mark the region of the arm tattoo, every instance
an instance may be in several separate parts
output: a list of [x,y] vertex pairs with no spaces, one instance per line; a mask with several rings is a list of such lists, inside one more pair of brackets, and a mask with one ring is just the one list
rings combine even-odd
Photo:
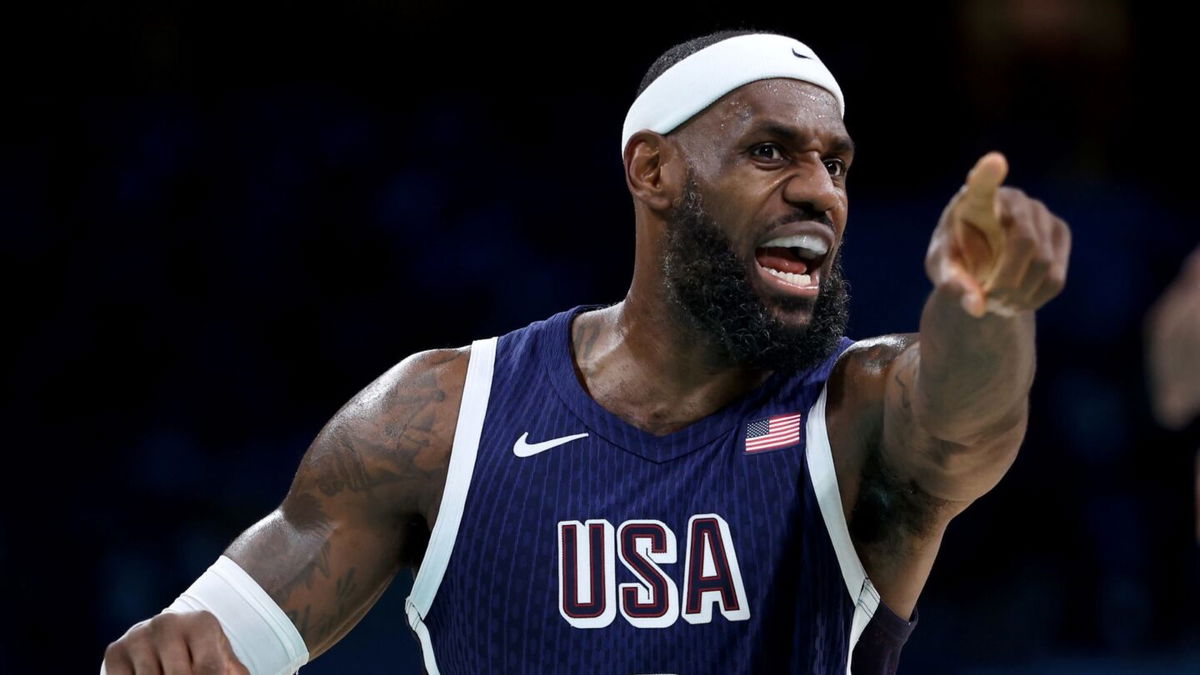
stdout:
[[897,372],[894,377],[895,384],[900,388],[901,394],[900,404],[903,411],[911,418],[912,409],[910,396],[908,387],[901,377],[901,373]]
[[284,606],[293,593],[295,589],[302,585],[309,590],[313,589],[315,576],[320,572],[320,578],[327,579],[331,576],[330,556],[331,544],[327,539],[321,546],[316,555],[309,561],[288,581],[269,591],[272,598],[279,606]]
[[352,567],[335,581],[334,606],[332,611],[325,614],[314,622],[311,603],[305,603],[303,610],[291,609],[285,613],[295,626],[307,644],[318,643],[335,633],[344,626],[348,618],[355,616],[358,602],[360,590],[354,578],[357,567]]
[[308,644],[310,632],[310,624],[311,604],[306,604],[302,612],[295,610],[286,611],[287,616]]
[[363,390],[327,424],[304,456],[286,499],[277,512],[236,540],[229,550],[284,611],[315,654],[324,650],[365,613],[409,555],[409,532],[439,497],[447,468],[449,443],[456,415],[443,414],[448,389],[439,376],[448,371],[437,366],[468,356],[464,349],[423,355],[413,370],[390,374]]

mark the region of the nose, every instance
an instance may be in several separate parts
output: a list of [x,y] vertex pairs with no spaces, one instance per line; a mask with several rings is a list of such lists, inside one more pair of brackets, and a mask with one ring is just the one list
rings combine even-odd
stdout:
[[798,206],[809,212],[823,216],[822,220],[831,219],[830,212],[839,204],[840,194],[834,185],[833,180],[820,157],[816,152],[805,154],[786,182],[783,191],[783,198],[790,203]]

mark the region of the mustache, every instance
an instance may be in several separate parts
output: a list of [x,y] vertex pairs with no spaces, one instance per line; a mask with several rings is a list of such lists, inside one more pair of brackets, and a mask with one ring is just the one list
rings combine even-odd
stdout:
[[818,211],[813,208],[801,208],[794,212],[769,223],[766,229],[771,229],[795,223],[801,223],[814,222],[819,223],[833,230],[834,224],[828,211]]
[[[705,221],[711,224],[715,224],[703,205],[704,201],[694,174],[694,169],[689,165],[686,176],[683,197],[680,203],[671,210],[671,220],[678,221],[688,219]],[[778,227],[793,223],[817,222],[834,230],[834,223],[828,210],[818,210],[810,202],[800,202],[793,211],[767,224],[766,229]]]

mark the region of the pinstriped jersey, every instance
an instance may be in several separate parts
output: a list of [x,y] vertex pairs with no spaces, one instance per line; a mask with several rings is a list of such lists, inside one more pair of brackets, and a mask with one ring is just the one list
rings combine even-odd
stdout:
[[824,385],[838,355],[853,343],[845,338],[825,363],[804,372],[775,372],[759,387],[679,431],[658,437],[624,422],[589,396],[575,374],[571,343],[571,320],[596,305],[576,307],[498,337],[474,342],[442,506],[406,609],[430,673],[846,673],[854,643],[878,605],[878,596],[862,569],[846,529],[824,423]]

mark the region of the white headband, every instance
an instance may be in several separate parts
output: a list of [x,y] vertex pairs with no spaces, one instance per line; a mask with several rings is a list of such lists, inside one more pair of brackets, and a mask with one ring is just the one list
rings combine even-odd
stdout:
[[793,38],[774,34],[749,34],[726,39],[696,52],[673,65],[652,82],[634,102],[627,113],[622,132],[622,153],[634,133],[645,128],[664,135],[673,130],[732,90],[751,82],[772,78],[790,78],[812,83],[830,91],[837,99],[841,115],[845,115],[845,104],[841,90],[833,76],[810,48]]

